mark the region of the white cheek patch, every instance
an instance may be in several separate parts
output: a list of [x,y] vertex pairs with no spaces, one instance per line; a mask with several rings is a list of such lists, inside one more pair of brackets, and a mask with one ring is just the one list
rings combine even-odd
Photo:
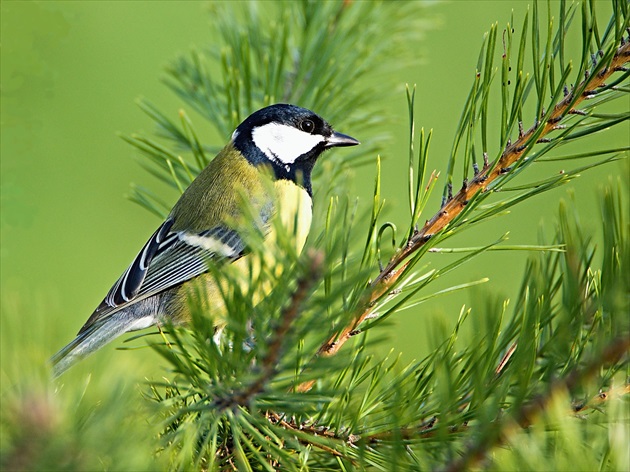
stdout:
[[302,131],[296,128],[282,124],[276,123],[269,123],[253,129],[252,134],[253,141],[258,148],[265,153],[270,160],[278,160],[285,164],[291,164],[295,162],[298,157],[310,151],[324,141],[324,137],[320,135],[313,135]]

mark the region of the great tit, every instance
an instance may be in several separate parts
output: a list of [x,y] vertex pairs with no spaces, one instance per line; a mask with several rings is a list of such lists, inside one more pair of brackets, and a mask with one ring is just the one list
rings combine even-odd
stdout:
[[[243,197],[258,214],[263,225],[269,223],[272,216],[280,207],[282,221],[294,221],[298,251],[302,248],[311,225],[312,203],[311,172],[319,156],[328,148],[359,145],[356,139],[334,131],[328,123],[312,111],[289,104],[276,104],[254,112],[237,127],[229,142],[203,170],[183,193],[164,222],[152,235],[131,264],[116,282],[73,340],[52,357],[53,373],[57,377],[73,364],[126,332],[143,329],[161,323],[182,323],[189,318],[189,299],[186,288],[195,280],[205,284],[215,283],[208,272],[209,264],[222,264],[239,260],[248,253],[246,244],[232,222],[243,216]],[[269,195],[269,180],[276,193],[275,197]],[[211,299],[207,304],[212,309],[213,304]],[[206,293],[212,296],[211,288]]]

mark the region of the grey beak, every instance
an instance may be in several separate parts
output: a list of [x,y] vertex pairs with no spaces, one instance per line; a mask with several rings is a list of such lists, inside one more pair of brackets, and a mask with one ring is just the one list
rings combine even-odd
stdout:
[[360,144],[360,142],[354,138],[344,134],[336,132],[334,132],[331,136],[326,139],[326,148],[333,147],[339,147],[352,146]]

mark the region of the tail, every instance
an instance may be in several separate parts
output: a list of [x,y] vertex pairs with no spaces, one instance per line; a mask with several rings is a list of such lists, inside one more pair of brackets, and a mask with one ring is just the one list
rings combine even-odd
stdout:
[[53,376],[56,378],[77,362],[99,349],[131,329],[128,317],[114,315],[103,320],[102,322],[93,324],[83,331],[72,341],[54,355],[52,356],[51,361],[53,368]]

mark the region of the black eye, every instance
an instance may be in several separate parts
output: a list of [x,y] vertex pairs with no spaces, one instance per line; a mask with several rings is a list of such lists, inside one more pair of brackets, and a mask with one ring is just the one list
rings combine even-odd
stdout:
[[315,125],[313,121],[308,119],[304,119],[306,120],[301,121],[299,125],[301,130],[308,133],[312,133],[315,129]]

